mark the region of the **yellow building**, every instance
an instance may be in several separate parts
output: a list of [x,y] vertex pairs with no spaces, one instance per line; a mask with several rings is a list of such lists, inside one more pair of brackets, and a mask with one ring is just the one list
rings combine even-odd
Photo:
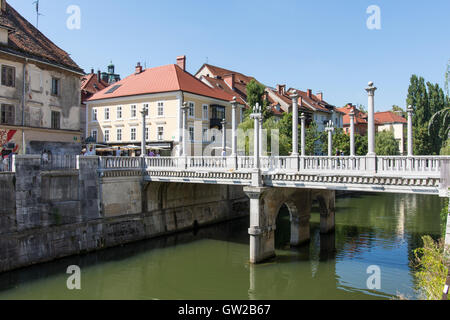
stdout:
[[[115,148],[119,147],[123,150],[133,150],[132,145],[137,151],[129,154],[138,155],[143,135],[143,119],[142,110],[148,107],[148,116],[146,116],[146,134],[147,150],[159,151],[162,155],[169,156],[179,155],[181,150],[183,116],[182,109],[184,102],[188,104],[187,121],[187,132],[189,155],[200,155],[208,144],[215,141],[219,147],[221,143],[219,135],[222,128],[221,121],[225,118],[227,122],[226,129],[231,131],[232,123],[232,108],[231,103],[233,96],[225,92],[208,86],[193,76],[185,70],[186,57],[177,57],[177,64],[173,64],[154,68],[144,69],[138,64],[133,74],[94,95],[87,101],[86,122],[86,136],[96,140],[98,144],[103,144]],[[236,121],[239,122],[239,109],[236,113]],[[231,143],[231,136],[227,141]]]

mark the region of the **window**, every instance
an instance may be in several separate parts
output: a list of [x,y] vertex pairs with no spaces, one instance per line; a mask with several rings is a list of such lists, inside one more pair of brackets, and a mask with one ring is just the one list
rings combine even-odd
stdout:
[[190,142],[194,142],[194,127],[189,127],[189,140]]
[[109,142],[110,138],[110,132],[109,130],[105,130],[104,133],[104,142]]
[[146,126],[145,131],[146,141],[150,140],[149,139],[149,128],[147,127]]
[[209,106],[207,105],[203,105],[203,110],[202,114],[203,120],[208,120],[209,118]]
[[2,73],[1,84],[5,86],[11,87],[15,87],[15,68],[13,67],[3,65],[2,68]]
[[52,78],[52,85],[51,94],[55,96],[58,96],[60,93],[60,79],[56,78]]
[[109,108],[105,108],[104,112],[105,112],[104,116],[105,120],[110,120],[110,114],[109,110],[110,112]]
[[117,129],[117,141],[122,141],[122,129]]
[[244,113],[243,108],[240,108],[240,123],[244,122]]
[[54,129],[60,129],[60,112],[54,111],[52,111],[51,114],[51,128]]
[[195,115],[195,104],[193,102],[189,102],[188,107],[189,107],[188,112],[188,116],[190,117],[194,117]]
[[118,107],[117,108],[117,119],[122,119],[122,107],[120,106]]
[[216,106],[212,107],[212,118],[215,119],[221,120],[225,119],[225,107],[221,106]]
[[97,138],[98,134],[97,135],[97,130],[92,130],[91,135],[91,137],[95,140],[93,141],[97,142]]
[[158,141],[163,141],[164,139],[164,127],[158,127],[157,130],[157,137]]
[[160,117],[164,116],[164,102],[158,102],[158,116]]
[[136,137],[137,133],[137,132],[136,128],[131,128],[131,140],[134,141],[136,140],[137,136]]
[[93,109],[93,113],[92,118],[93,121],[97,121],[98,119],[97,113],[97,109]]
[[137,116],[137,109],[136,105],[132,105],[131,108],[131,118],[136,118]]
[[3,124],[7,124],[14,125],[15,123],[15,108],[13,105],[3,104],[1,106],[1,116],[0,123]]
[[202,141],[204,142],[208,142],[208,128],[203,128],[202,131]]

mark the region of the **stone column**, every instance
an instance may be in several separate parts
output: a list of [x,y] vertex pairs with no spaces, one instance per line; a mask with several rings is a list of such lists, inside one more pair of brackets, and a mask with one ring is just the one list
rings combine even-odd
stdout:
[[262,262],[270,258],[275,256],[274,236],[275,226],[267,226],[267,216],[265,215],[264,200],[264,196],[267,191],[271,189],[267,188],[255,187],[245,187],[244,191],[250,199],[250,227],[248,231],[250,236],[250,263],[254,264]]
[[253,109],[253,113],[251,114],[250,118],[254,120],[254,169],[252,173],[252,186],[257,187],[262,187],[262,181],[260,159],[260,141],[259,129],[260,127],[259,122],[262,118],[261,106],[257,103]]
[[354,124],[355,118],[355,114],[352,110],[349,115],[350,117],[350,156],[353,157],[355,156],[355,128]]
[[292,111],[293,119],[292,124],[293,122],[292,131],[292,152],[291,156],[295,157],[299,155],[298,150],[298,99],[299,95],[295,91],[295,93],[291,95],[292,103]]
[[365,89],[368,93],[368,156],[374,156],[376,155],[375,150],[375,120],[374,115],[375,111],[374,101],[374,97],[375,91],[378,89],[374,86],[373,82],[369,82],[369,87]]
[[227,149],[226,148],[226,123],[227,125],[226,119],[223,119],[221,123],[222,127],[222,152],[221,156],[226,156]]
[[183,103],[182,114],[182,150],[181,155],[182,157],[186,157],[187,155],[187,138],[186,134],[187,124],[187,114],[188,106],[187,102],[185,102]]
[[408,115],[407,134],[407,153],[408,157],[412,157],[413,155],[413,125],[412,121],[413,113],[413,108],[412,106],[408,106],[407,111]]
[[367,170],[372,172],[376,172],[376,162],[375,141],[375,122],[374,113],[375,115],[374,95],[377,88],[375,87],[373,82],[369,82],[368,87],[366,90],[368,94],[368,143],[367,166]]
[[237,120],[236,116],[237,104],[236,97],[233,97],[233,100],[231,101],[232,109],[232,151],[231,155],[232,157],[236,157],[237,155]]
[[306,148],[306,117],[304,113],[302,113],[300,119],[301,117],[301,151],[300,168],[298,169],[302,170],[305,168],[305,164]]
[[262,116],[259,120],[259,130],[258,128],[259,134],[259,153],[260,157],[264,156],[264,146],[263,123],[263,118]]
[[333,123],[334,122],[330,121],[327,126],[325,130],[328,132],[328,156],[331,157],[333,156],[332,148],[333,146],[332,135],[334,131],[334,128]]

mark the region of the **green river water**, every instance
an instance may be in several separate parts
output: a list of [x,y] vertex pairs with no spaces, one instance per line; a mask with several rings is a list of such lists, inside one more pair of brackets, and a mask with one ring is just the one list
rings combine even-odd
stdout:
[[[0,299],[181,299],[217,299],[221,300],[274,299],[390,299],[399,293],[411,299],[418,299],[411,263],[413,256],[412,251],[421,245],[421,236],[427,234],[439,239],[441,223],[440,214],[443,200],[433,196],[380,194],[359,194],[336,199],[336,232],[331,235],[320,235],[318,206],[314,205],[311,221],[311,243],[302,247],[292,249],[286,244],[289,239],[289,218],[286,212],[280,213],[276,234],[277,258],[264,264],[253,266],[248,263],[249,254],[248,217],[202,229],[197,232],[187,232],[167,237],[150,240],[76,257],[72,257],[7,273],[0,274]],[[66,286],[68,275],[66,271],[69,265],[78,265],[81,269],[81,290],[69,291]],[[379,266],[381,273],[381,290],[367,290],[367,268],[373,265]]]

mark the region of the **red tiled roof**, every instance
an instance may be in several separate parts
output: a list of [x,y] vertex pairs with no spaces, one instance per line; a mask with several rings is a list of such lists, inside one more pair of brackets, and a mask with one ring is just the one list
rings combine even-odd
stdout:
[[0,24],[14,30],[9,33],[8,45],[0,44],[0,50],[20,55],[65,67],[73,71],[80,73],[84,73],[82,69],[72,60],[68,53],[61,49],[57,46],[23,17],[11,6],[8,3],[5,11],[0,10]]
[[81,84],[82,104],[94,94],[100,91],[109,86],[109,84],[100,79],[99,81],[97,74],[90,74],[83,76],[81,79]]
[[[90,101],[114,98],[147,94],[169,92],[181,91],[200,95],[230,102],[233,96],[221,90],[212,88],[182,69],[178,65],[172,64],[170,65],[162,66],[143,70],[140,74],[133,74],[116,83],[111,87],[106,88],[99,92],[89,99]],[[106,93],[114,87],[118,88],[113,93]]]
[[337,109],[341,112],[344,113],[343,122],[344,126],[349,126],[350,124],[350,117],[349,115],[353,109],[354,115],[355,113],[354,122],[356,124],[360,124],[367,125],[368,122],[365,119],[367,115],[356,108],[356,106],[351,106],[351,108],[348,104],[347,106]]
[[200,69],[199,71],[205,67],[207,67],[211,72],[213,77],[218,76],[222,78],[226,75],[234,74],[235,76],[235,82],[239,84],[243,84],[245,86],[252,80],[256,80],[255,78],[248,76],[245,75],[241,73],[226,69],[208,64],[204,64]]
[[313,95],[309,98],[307,92],[295,89],[291,88],[293,89],[288,90],[291,95],[293,92],[297,92],[301,98],[302,98],[305,103],[305,105],[309,107],[308,104],[319,111],[329,113],[332,111],[324,106],[329,104],[324,101],[320,101],[317,97]]
[[396,114],[390,111],[386,111],[388,112],[381,112],[375,113],[375,120],[380,124],[398,123],[402,123],[406,124],[407,122],[407,120],[403,117]]
[[242,98],[239,93],[234,91],[228,86],[224,80],[220,79],[213,78],[205,76],[203,78],[208,82],[215,88],[219,90],[222,90],[228,94],[232,96],[236,96],[237,100],[238,103],[242,105],[246,105],[245,101]]

